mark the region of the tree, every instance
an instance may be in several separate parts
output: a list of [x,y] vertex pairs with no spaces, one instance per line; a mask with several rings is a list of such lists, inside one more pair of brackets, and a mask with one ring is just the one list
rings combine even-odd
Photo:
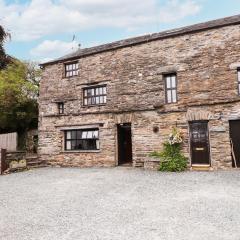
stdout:
[[5,31],[1,25],[0,27],[0,69],[3,69],[5,66],[6,68],[6,66],[9,61],[9,59],[6,54],[3,46],[4,42],[7,38],[8,37],[9,37],[11,36],[7,33]]
[[[5,132],[16,131],[22,133],[29,129],[37,127],[38,117],[38,107],[37,103],[38,89],[38,81],[37,80],[40,75],[40,69],[29,68],[29,63],[24,63],[18,60],[14,59],[11,63],[8,64],[6,68],[0,71],[0,132]],[[33,73],[34,70],[37,73]]]

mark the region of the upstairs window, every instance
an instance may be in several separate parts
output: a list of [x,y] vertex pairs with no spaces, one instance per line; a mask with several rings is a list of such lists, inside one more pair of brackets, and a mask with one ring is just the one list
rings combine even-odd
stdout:
[[107,89],[106,85],[102,86],[98,86],[86,88],[83,89],[83,104],[84,106],[95,105],[101,105],[106,104],[107,90]]
[[237,69],[238,83],[238,95],[240,95],[240,68]]
[[71,63],[66,63],[65,66],[65,77],[70,77],[77,76],[79,72],[79,67],[78,62],[73,62]]
[[173,74],[168,74],[164,76],[165,84],[165,93],[166,103],[176,103],[177,101],[177,78],[175,73]]
[[58,114],[61,114],[59,115],[64,114],[64,103],[63,102],[59,102],[58,104],[57,102],[58,108]]
[[89,129],[73,130],[69,130],[65,131],[65,149],[66,151],[83,150],[99,150],[99,129],[95,128],[97,129]]

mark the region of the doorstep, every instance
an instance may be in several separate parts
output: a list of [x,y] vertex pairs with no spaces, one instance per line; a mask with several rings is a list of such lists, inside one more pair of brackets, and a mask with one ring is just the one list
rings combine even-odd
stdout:
[[118,167],[132,167],[133,166],[132,162],[126,162],[128,163],[119,164]]
[[210,165],[206,164],[207,165],[201,164],[193,164],[190,169],[192,171],[213,171],[213,169]]

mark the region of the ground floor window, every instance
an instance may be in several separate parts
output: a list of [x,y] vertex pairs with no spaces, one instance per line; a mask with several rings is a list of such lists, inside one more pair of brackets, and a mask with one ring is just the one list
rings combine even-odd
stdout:
[[99,150],[99,129],[82,129],[78,130],[66,130],[65,133],[65,149],[66,151],[77,150]]

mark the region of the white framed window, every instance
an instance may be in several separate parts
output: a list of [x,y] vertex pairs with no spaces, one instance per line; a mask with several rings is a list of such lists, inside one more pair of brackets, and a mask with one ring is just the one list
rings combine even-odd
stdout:
[[63,102],[59,102],[57,103],[58,107],[58,114],[61,114],[59,115],[64,114],[64,103]]
[[79,66],[78,62],[72,62],[70,63],[66,63],[65,66],[65,77],[70,77],[77,76],[79,73]]
[[166,103],[176,103],[177,101],[177,77],[176,73],[171,73],[173,74],[168,74],[164,75],[165,87],[165,99]]
[[101,85],[103,86],[97,86],[85,88],[83,90],[83,105],[86,106],[97,105],[101,105],[106,104],[107,96],[107,89],[106,85]]
[[65,133],[65,151],[84,150],[98,150],[100,149],[99,142],[99,130],[98,128],[95,128],[91,129],[86,129],[70,130],[66,130]]

